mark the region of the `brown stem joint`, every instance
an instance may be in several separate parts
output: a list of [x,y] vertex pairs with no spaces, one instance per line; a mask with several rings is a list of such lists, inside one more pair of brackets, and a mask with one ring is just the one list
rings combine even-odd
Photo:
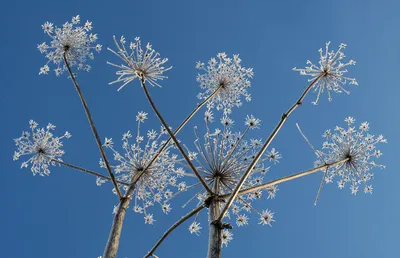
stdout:
[[218,220],[215,220],[213,221],[209,224],[216,226],[217,228],[222,230],[223,229],[231,229],[233,228],[231,224],[227,223],[224,223]]

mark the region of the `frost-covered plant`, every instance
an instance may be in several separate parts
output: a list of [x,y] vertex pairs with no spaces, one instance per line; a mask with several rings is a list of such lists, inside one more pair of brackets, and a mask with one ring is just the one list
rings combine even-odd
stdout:
[[355,65],[356,63],[353,59],[345,63],[342,60],[346,57],[342,50],[346,47],[346,44],[340,44],[339,48],[336,52],[328,50],[330,42],[326,43],[325,52],[323,52],[323,48],[319,49],[320,56],[319,65],[315,65],[309,60],[307,60],[307,66],[303,69],[292,68],[294,71],[298,71],[302,75],[308,76],[312,77],[308,81],[310,82],[318,79],[318,82],[313,86],[314,90],[317,94],[316,100],[312,103],[316,105],[319,100],[321,92],[322,93],[326,90],[328,94],[328,100],[331,101],[331,91],[338,93],[344,92],[348,94],[351,93],[343,87],[348,83],[358,86],[356,79],[344,76],[348,72],[346,67],[350,65]]
[[142,49],[142,45],[139,37],[136,37],[133,42],[130,42],[128,51],[125,45],[126,41],[124,36],[121,36],[119,43],[114,36],[114,40],[117,50],[115,51],[110,48],[107,49],[123,60],[123,64],[118,65],[107,61],[107,63],[119,69],[115,74],[119,76],[118,79],[109,84],[120,83],[124,83],[118,89],[118,91],[132,81],[137,78],[140,80],[143,76],[144,80],[149,82],[153,86],[160,86],[157,81],[168,77],[162,74],[173,67],[166,67],[162,66],[168,61],[168,58],[161,59],[159,53],[155,51],[148,42],[144,50]]
[[64,56],[67,58],[71,66],[77,66],[78,70],[82,70],[89,71],[92,67],[86,63],[87,58],[94,59],[93,49],[99,53],[103,47],[99,44],[95,45],[97,38],[97,34],[89,33],[92,29],[92,22],[88,21],[87,20],[83,26],[78,26],[80,23],[80,15],[73,17],[71,22],[64,23],[61,28],[55,26],[50,22],[45,22],[42,26],[43,31],[51,38],[50,45],[45,42],[38,45],[37,47],[41,53],[45,54],[48,61],[40,70],[39,74],[47,74],[50,70],[49,64],[52,63],[57,67],[53,70],[58,77],[61,74],[67,69],[64,64]]
[[[159,205],[164,213],[168,214],[172,210],[168,202],[174,193],[184,182],[178,183],[179,178],[183,177],[182,168],[175,168],[175,163],[180,161],[176,155],[171,153],[174,145],[168,145],[160,155],[158,152],[159,146],[165,143],[161,139],[166,136],[166,129],[162,127],[160,132],[153,130],[148,130],[146,135],[141,132],[141,126],[147,118],[147,113],[140,111],[136,117],[138,124],[137,131],[134,135],[129,131],[122,135],[122,146],[123,152],[120,152],[114,148],[114,144],[112,138],[105,138],[104,146],[112,151],[114,159],[117,165],[111,165],[118,181],[126,183],[123,189],[128,190],[130,184],[148,167],[145,172],[136,183],[136,187],[131,197],[134,203],[133,210],[138,213],[143,213],[145,217],[145,224],[153,224],[154,219],[152,214],[148,214],[147,209],[155,204]],[[96,182],[99,186],[106,181],[99,177]],[[155,154],[158,154],[158,159],[150,164]],[[105,168],[104,160],[100,160],[101,167]],[[133,137],[133,143],[130,142]]]
[[41,176],[49,175],[50,173],[49,165],[55,165],[57,161],[62,161],[61,158],[64,152],[61,148],[63,145],[61,139],[66,138],[70,138],[71,134],[67,132],[61,137],[54,137],[52,131],[54,131],[56,127],[50,123],[44,128],[37,128],[39,124],[30,119],[29,123],[31,132],[23,131],[21,137],[14,139],[16,145],[19,150],[14,152],[13,159],[14,161],[18,160],[22,156],[28,155],[30,158],[22,163],[21,168],[27,168],[30,164],[33,175],[39,174]]
[[[302,75],[310,76],[309,85],[294,104],[284,113],[265,141],[258,139],[245,139],[249,130],[260,127],[260,120],[251,115],[246,117],[244,133],[234,132],[234,122],[229,116],[233,108],[242,106],[242,100],[251,101],[248,91],[253,73],[252,68],[244,68],[238,55],[228,56],[224,53],[220,53],[205,64],[197,61],[196,68],[200,70],[197,80],[202,90],[197,96],[201,101],[173,132],[157,108],[146,85],[159,86],[160,81],[167,78],[164,73],[173,67],[165,67],[168,58],[162,59],[149,43],[143,48],[139,36],[127,46],[123,36],[118,40],[114,37],[116,50],[108,49],[122,60],[121,64],[107,63],[117,68],[117,79],[109,84],[122,83],[118,91],[137,78],[153,110],[162,124],[162,131],[149,130],[146,135],[140,132],[141,125],[147,118],[147,113],[139,112],[137,116],[138,130],[134,135],[129,131],[122,135],[122,151],[114,148],[112,138],[106,138],[103,145],[72,68],[89,71],[91,67],[86,64],[87,58],[94,59],[93,50],[100,51],[103,46],[95,43],[98,35],[91,33],[92,23],[88,21],[81,27],[79,14],[59,28],[48,22],[41,26],[52,42],[39,44],[37,49],[49,59],[38,74],[48,74],[51,64],[55,65],[54,73],[58,76],[67,70],[78,93],[102,157],[100,163],[101,167],[107,168],[108,176],[63,162],[60,158],[63,154],[61,139],[70,137],[69,132],[61,137],[53,137],[51,132],[55,127],[49,123],[46,129],[36,129],[37,123],[30,121],[32,133],[25,132],[15,140],[18,150],[14,154],[14,161],[25,155],[31,155],[29,159],[21,164],[23,168],[32,165],[31,169],[34,174],[49,175],[49,165],[60,164],[96,176],[98,186],[108,180],[113,182],[114,192],[118,195],[119,204],[114,207],[114,219],[103,258],[116,258],[120,236],[126,211],[130,205],[136,212],[144,214],[144,222],[152,225],[155,221],[154,216],[148,210],[149,206],[160,205],[164,213],[171,212],[170,200],[176,196],[200,186],[200,190],[191,195],[190,201],[197,198],[199,205],[170,227],[145,257],[152,256],[159,245],[174,229],[194,215],[194,220],[189,227],[190,234],[199,234],[202,227],[197,219],[200,212],[207,207],[209,218],[209,258],[220,257],[221,246],[229,243],[233,237],[230,224],[224,221],[235,220],[232,224],[240,227],[249,224],[250,210],[259,215],[258,224],[271,226],[274,221],[274,213],[268,209],[257,211],[252,205],[252,201],[261,198],[264,193],[268,194],[265,199],[275,198],[278,188],[278,184],[321,171],[325,171],[323,181],[330,182],[337,176],[339,189],[349,182],[352,193],[356,194],[360,185],[364,185],[364,192],[372,192],[372,186],[366,184],[373,176],[371,168],[384,166],[375,164],[374,160],[383,154],[374,145],[386,141],[381,135],[376,137],[367,133],[369,126],[365,121],[357,131],[352,125],[355,119],[347,118],[348,129],[336,127],[334,134],[328,130],[325,134],[326,140],[321,151],[315,151],[319,158],[319,163],[312,169],[267,182],[262,177],[270,169],[263,164],[268,161],[278,163],[282,155],[270,146],[289,116],[297,109],[312,89],[317,95],[314,104],[318,103],[321,94],[326,90],[330,102],[332,92],[349,94],[345,84],[359,85],[356,80],[347,76],[347,66],[354,65],[356,61],[343,62],[345,44],[341,44],[336,52],[328,50],[330,42],[326,44],[325,51],[320,48],[320,58],[318,66],[309,61],[304,69],[293,68]],[[195,128],[195,149],[189,149],[176,136],[188,122],[206,104],[204,137],[199,137]],[[214,109],[221,110],[222,129],[209,130],[214,118]],[[110,165],[103,147],[110,149],[114,157],[114,164]],[[183,160],[170,151],[176,148],[182,154]],[[198,180],[187,185],[189,178]],[[186,181],[178,182],[184,175]],[[170,135],[163,141],[161,137]]]
[[197,80],[200,84],[200,87],[203,91],[196,96],[200,99],[204,99],[219,88],[218,92],[207,105],[209,109],[216,107],[217,110],[222,110],[225,115],[231,114],[232,108],[235,107],[240,107],[242,103],[241,97],[243,96],[246,101],[250,101],[251,97],[247,90],[251,85],[249,79],[253,77],[254,73],[252,68],[246,68],[241,65],[241,60],[238,55],[233,55],[233,58],[228,57],[225,53],[219,53],[216,58],[211,58],[208,62],[207,66],[201,62],[197,62],[196,67],[198,69],[202,72],[197,75]]
[[[338,179],[337,184],[340,189],[344,188],[347,182],[350,184],[351,193],[355,195],[359,190],[359,186],[364,186],[364,193],[372,193],[372,185],[368,184],[369,180],[373,178],[374,174],[370,171],[376,167],[383,168],[386,166],[376,164],[374,160],[382,155],[382,152],[375,147],[379,143],[387,143],[387,141],[382,135],[376,136],[369,133],[369,122],[362,122],[359,127],[354,126],[355,118],[349,117],[344,120],[347,124],[347,128],[336,126],[334,130],[326,130],[323,136],[326,140],[323,144],[322,150],[317,153],[326,163],[347,159],[344,163],[338,164],[334,166],[330,167],[325,178],[325,183],[331,183],[336,176]],[[321,165],[321,160],[316,160],[316,166]]]
[[223,246],[224,244],[226,247],[233,238],[233,232],[232,234],[229,230],[225,229],[222,232],[221,239],[222,239],[221,241]]
[[[212,113],[208,110],[205,116],[206,128],[206,132],[202,140],[198,135],[196,127],[195,134],[196,139],[194,143],[196,150],[188,153],[193,161],[194,160],[198,170],[212,190],[214,195],[221,196],[229,196],[259,150],[262,143],[262,139],[254,139],[246,140],[246,136],[251,129],[259,128],[261,121],[253,116],[247,116],[245,122],[246,128],[243,133],[237,132],[232,132],[233,120],[224,116],[221,120],[222,128],[216,128],[212,133],[210,127],[210,123],[213,119]],[[225,217],[233,219],[233,215],[237,226],[243,226],[248,224],[248,219],[247,214],[255,211],[260,217],[261,224],[266,224],[270,225],[273,220],[273,213],[268,210],[259,213],[251,204],[253,200],[262,198],[262,190],[259,190],[248,194],[240,196],[230,208],[230,213]],[[253,169],[250,176],[244,185],[244,188],[254,187],[263,183],[263,177],[270,168],[263,164],[266,160],[277,164],[282,157],[273,147],[260,161]],[[194,195],[202,202],[205,201],[210,195],[204,188]],[[268,198],[274,198],[277,190],[277,186],[272,186],[264,189],[268,194]],[[196,218],[189,228],[191,233],[198,233],[201,228],[198,223]],[[218,205],[219,209],[222,209],[222,205]],[[187,187],[190,188],[195,185]]]

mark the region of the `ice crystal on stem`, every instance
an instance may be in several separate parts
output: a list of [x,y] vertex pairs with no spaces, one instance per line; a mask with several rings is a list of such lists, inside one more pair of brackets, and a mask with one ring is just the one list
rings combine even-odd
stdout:
[[316,100],[312,103],[316,105],[318,102],[321,94],[326,90],[328,94],[328,100],[332,101],[331,94],[332,91],[338,93],[344,92],[347,94],[351,93],[343,87],[348,83],[358,86],[356,79],[344,76],[348,72],[346,67],[350,65],[355,65],[356,63],[353,59],[346,62],[341,61],[346,57],[342,50],[347,46],[342,43],[337,51],[330,51],[328,50],[330,42],[326,43],[325,51],[321,48],[319,50],[320,56],[319,65],[315,65],[309,60],[307,60],[307,66],[303,69],[292,68],[294,71],[298,71],[302,75],[308,76],[312,77],[308,81],[313,81],[320,77],[318,81],[314,86],[314,91],[317,95]]
[[[192,158],[197,164],[197,168],[207,183],[216,195],[225,195],[229,196],[256,155],[262,144],[261,139],[256,139],[244,140],[250,129],[257,128],[261,121],[252,116],[248,116],[246,120],[247,127],[243,133],[238,132],[234,133],[230,130],[233,120],[225,118],[221,119],[222,129],[216,128],[214,132],[210,132],[209,120],[206,119],[206,125],[207,131],[204,136],[204,143],[197,134],[197,128],[195,128],[195,133],[196,139],[194,143],[196,148],[196,152],[190,152]],[[231,213],[236,217],[236,226],[244,226],[249,224],[246,213],[256,212],[261,216],[263,214],[252,207],[251,202],[262,197],[262,191],[261,190],[242,195],[238,197],[230,208]],[[263,177],[270,167],[264,167],[264,162],[269,161],[274,163],[278,162],[281,156],[274,148],[267,155],[260,160],[254,168],[244,186],[244,188],[253,187],[263,183]],[[195,195],[202,203],[208,196],[204,189],[203,189]],[[275,197],[277,187],[271,187],[264,189],[269,192],[268,198]],[[226,217],[231,218],[230,214]],[[223,205],[220,205],[221,211]]]
[[[324,159],[326,163],[348,159],[345,162],[332,167],[328,171],[325,181],[327,183],[333,182],[334,177],[338,176],[338,186],[341,190],[345,187],[346,183],[350,183],[351,193],[355,195],[359,190],[359,186],[364,186],[364,193],[372,193],[372,186],[367,184],[374,175],[370,170],[375,167],[384,168],[384,166],[376,164],[373,159],[378,158],[382,155],[381,151],[376,149],[376,144],[381,143],[387,143],[387,141],[382,135],[376,136],[369,134],[369,123],[364,122],[357,128],[353,125],[356,119],[349,117],[344,120],[347,124],[347,129],[337,126],[333,132],[327,129],[322,136],[328,140],[323,143],[322,151],[318,151],[318,155]],[[316,165],[320,165],[321,161],[317,160]]]
[[[153,216],[147,213],[147,209],[155,204],[159,204],[163,212],[167,214],[172,210],[168,201],[173,194],[171,189],[175,188],[179,189],[180,185],[176,180],[183,175],[180,168],[175,169],[175,163],[180,161],[177,156],[170,153],[174,145],[168,145],[157,159],[146,171],[144,175],[138,181],[132,197],[134,204],[133,208],[136,213],[145,213],[145,222],[150,225],[153,221]],[[157,152],[159,146],[165,144],[160,138],[168,136],[163,128],[158,134],[155,130],[149,130],[145,136],[140,132],[141,126],[147,118],[147,113],[139,112],[137,116],[138,127],[136,136],[134,138],[134,143],[129,142],[133,136],[130,130],[122,135],[122,147],[125,152],[121,153],[114,148],[113,140],[110,138],[105,138],[104,146],[108,148],[113,152],[115,161],[120,164],[111,166],[115,172],[116,179],[122,182],[131,183],[147,166]],[[100,161],[100,166],[105,167],[103,161]],[[127,185],[124,190],[127,190]]]
[[118,42],[114,35],[114,40],[117,50],[115,51],[109,48],[107,49],[110,51],[121,59],[124,63],[118,65],[107,61],[107,63],[119,69],[115,74],[119,76],[118,79],[109,84],[119,83],[123,83],[118,89],[118,91],[136,78],[143,78],[153,86],[160,86],[157,81],[167,78],[164,73],[172,68],[163,66],[168,60],[168,58],[161,59],[159,53],[155,51],[148,42],[144,50],[142,49],[142,45],[139,37],[135,38],[134,42],[130,42],[129,47],[129,51],[125,46],[126,41],[123,35]]
[[242,103],[241,97],[244,96],[246,101],[250,101],[251,97],[247,90],[251,85],[249,78],[253,78],[253,72],[252,68],[246,68],[241,66],[241,60],[238,55],[233,55],[233,58],[229,58],[225,53],[219,53],[216,58],[212,57],[209,61],[207,66],[203,63],[197,61],[196,68],[203,72],[202,74],[198,74],[197,79],[203,92],[198,94],[198,99],[205,99],[219,88],[220,88],[218,92],[208,104],[209,109],[216,107],[217,110],[223,110],[224,114],[227,115],[231,113],[231,109],[235,106],[240,107]]
[[93,60],[94,58],[93,50],[100,52],[102,48],[101,44],[94,45],[97,39],[97,34],[89,33],[92,29],[92,22],[88,21],[82,26],[78,26],[80,23],[80,17],[78,15],[72,18],[72,22],[67,22],[62,25],[62,29],[56,26],[54,28],[53,23],[47,22],[42,25],[42,28],[47,35],[52,39],[49,45],[45,42],[41,43],[37,47],[42,54],[45,54],[48,61],[40,70],[39,74],[47,74],[50,70],[49,64],[52,63],[57,67],[53,70],[57,76],[63,73],[66,69],[64,62],[64,53],[71,67],[72,66],[77,66],[79,70],[89,71],[92,66],[85,64],[88,57]]
[[61,139],[72,137],[67,131],[62,137],[54,137],[51,131],[55,130],[55,126],[49,123],[46,128],[37,128],[38,123],[30,119],[29,123],[31,132],[24,131],[21,137],[14,139],[15,143],[18,148],[18,151],[14,152],[13,160],[16,161],[22,156],[27,155],[32,156],[26,161],[22,162],[21,168],[25,167],[26,169],[31,163],[31,170],[34,175],[38,174],[42,176],[50,174],[49,165],[54,165],[56,164],[55,160],[62,161],[61,158],[64,152],[61,148],[63,145]]

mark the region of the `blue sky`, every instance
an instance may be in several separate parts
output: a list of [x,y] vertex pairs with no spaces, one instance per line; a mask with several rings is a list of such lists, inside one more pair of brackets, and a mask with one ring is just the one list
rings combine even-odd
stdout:
[[[351,87],[351,95],[334,95],[331,104],[324,95],[318,106],[310,105],[316,96],[309,95],[302,106],[293,114],[271,146],[275,147],[284,155],[280,164],[274,167],[265,179],[270,180],[313,167],[314,155],[297,131],[295,123],[299,123],[313,144],[320,147],[324,130],[340,124],[346,116],[354,116],[358,122],[369,121],[372,133],[385,135],[389,143],[380,147],[384,154],[378,161],[388,167],[384,170],[377,170],[373,181],[374,191],[372,195],[359,194],[352,197],[348,189],[340,191],[335,185],[326,185],[317,206],[312,205],[322,176],[314,175],[281,185],[275,200],[262,199],[255,205],[261,209],[268,208],[275,212],[275,222],[272,227],[257,225],[257,216],[250,216],[250,226],[233,229],[234,239],[223,251],[224,257],[364,257],[398,257],[398,237],[400,209],[398,186],[400,178],[396,163],[400,130],[398,99],[400,92],[397,81],[400,38],[398,29],[400,22],[398,1],[345,1],[158,1],[24,1],[3,2],[0,19],[3,25],[1,55],[2,86],[0,93],[0,108],[2,145],[0,160],[3,165],[0,181],[1,210],[0,217],[2,252],[4,257],[79,258],[97,257],[102,254],[112,221],[112,208],[117,202],[109,184],[98,188],[93,177],[64,168],[53,168],[50,177],[32,176],[30,170],[20,170],[20,162],[12,162],[15,147],[12,139],[28,128],[29,118],[44,126],[49,122],[56,124],[58,135],[67,130],[74,136],[64,142],[65,161],[98,171],[99,153],[75,90],[69,79],[37,75],[45,60],[35,46],[48,39],[39,26],[47,20],[60,25],[76,14],[91,21],[103,47],[112,46],[112,35],[123,35],[130,40],[139,35],[144,42],[150,42],[173,67],[161,88],[151,88],[151,93],[169,124],[175,128],[197,103],[196,60],[206,61],[219,52],[239,53],[245,66],[254,68],[255,74],[250,91],[253,101],[234,111],[237,128],[243,131],[243,118],[250,113],[262,119],[262,129],[256,132],[256,136],[265,138],[307,85],[307,79],[290,70],[294,67],[303,67],[307,59],[318,61],[318,49],[330,40],[334,49],[342,42],[347,44],[346,55],[356,60],[358,65],[349,68],[351,76],[357,78],[360,87]],[[152,113],[138,82],[133,82],[120,92],[107,83],[115,79],[114,70],[105,63],[116,59],[105,49],[91,63],[93,70],[88,73],[80,73],[78,78],[101,136],[118,139],[123,132],[135,129],[135,114],[142,110],[151,114],[147,126],[158,129],[160,124]],[[129,210],[122,236],[119,257],[142,257],[169,226],[186,212],[178,199],[168,217],[155,209],[157,222],[154,226],[144,225],[142,216]],[[207,245],[207,231],[203,230],[199,237],[188,233],[188,222],[173,233],[157,252],[158,257],[205,257]],[[178,137],[190,145],[193,140],[192,127],[201,122],[201,114]],[[203,212],[201,220],[205,229],[206,217]]]

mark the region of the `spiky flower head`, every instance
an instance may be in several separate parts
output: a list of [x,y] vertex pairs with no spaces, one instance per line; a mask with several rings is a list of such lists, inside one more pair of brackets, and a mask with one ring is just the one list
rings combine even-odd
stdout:
[[247,90],[251,85],[249,79],[253,77],[254,73],[252,68],[246,68],[241,66],[241,60],[238,55],[233,55],[233,58],[229,58],[225,53],[219,53],[216,58],[211,58],[208,62],[207,66],[201,62],[197,62],[196,68],[204,73],[197,75],[197,80],[200,84],[202,91],[197,97],[200,99],[205,99],[218,89],[217,93],[208,104],[209,109],[216,107],[217,110],[223,110],[224,114],[227,115],[231,113],[231,110],[234,106],[239,107],[243,104],[241,99],[242,95],[246,101],[250,101],[251,97]]
[[303,69],[297,69],[295,66],[292,70],[300,72],[300,75],[310,76],[309,82],[313,81],[319,78],[313,87],[314,91],[317,95],[316,99],[313,103],[315,106],[318,102],[322,92],[327,91],[328,95],[328,100],[331,101],[331,92],[340,93],[344,92],[347,94],[351,93],[344,88],[347,83],[352,84],[358,86],[356,79],[344,76],[348,72],[346,67],[350,65],[354,65],[357,63],[353,60],[349,60],[348,62],[343,62],[345,55],[342,50],[346,47],[346,44],[340,44],[338,51],[329,51],[330,42],[326,43],[325,52],[322,48],[318,50],[320,54],[320,59],[317,65],[313,64],[310,60],[307,60],[307,66]]
[[199,233],[202,228],[198,222],[194,221],[189,227],[189,231],[191,234],[195,233],[193,234],[199,235]]
[[[206,119],[206,132],[202,140],[197,133],[197,128],[195,128],[195,133],[196,139],[194,143],[196,150],[189,153],[197,168],[207,184],[216,196],[229,196],[240,180],[244,173],[248,168],[256,156],[262,145],[261,139],[254,139],[246,140],[247,133],[255,126],[246,122],[247,127],[243,133],[237,132],[232,132],[230,127],[233,122],[227,123],[222,119],[223,129],[216,128],[214,132],[210,131],[209,121]],[[251,193],[240,195],[238,197],[230,208],[227,218],[236,220],[236,225],[240,227],[248,224],[249,218],[246,216],[253,211],[262,217],[262,213],[257,211],[251,204],[253,200],[262,198],[262,189]],[[263,178],[269,168],[262,163],[269,162],[278,163],[281,156],[277,150],[271,149],[257,164],[244,184],[243,189],[261,185],[263,182]],[[267,198],[274,198],[278,187],[274,186],[263,189],[268,192]],[[202,202],[210,195],[203,189],[195,195]],[[252,116],[251,120],[256,120],[258,125],[260,121]],[[219,207],[223,208],[223,201]]]
[[78,70],[90,71],[91,66],[86,64],[87,58],[94,59],[93,49],[99,53],[103,47],[99,44],[95,45],[97,38],[97,34],[89,33],[92,29],[92,22],[88,21],[82,26],[79,26],[80,22],[80,18],[79,15],[73,17],[71,22],[64,23],[61,28],[58,27],[49,22],[46,22],[42,25],[42,29],[51,39],[49,46],[46,42],[40,43],[37,47],[42,54],[45,54],[48,61],[40,70],[39,74],[47,74],[50,70],[50,65],[51,63],[55,65],[54,73],[58,76],[60,75],[67,69],[64,63],[64,53],[71,67],[72,66],[77,66]]
[[274,213],[267,209],[262,211],[259,224],[263,225],[267,225],[272,226],[271,223],[275,221],[273,218],[274,217]]
[[20,157],[26,155],[30,156],[30,158],[22,163],[21,168],[25,167],[26,169],[31,163],[31,170],[34,175],[38,174],[42,176],[48,175],[50,174],[49,165],[55,165],[56,161],[60,161],[64,151],[60,149],[63,145],[61,139],[64,138],[70,138],[71,136],[67,131],[62,137],[54,137],[52,131],[55,131],[55,126],[49,123],[46,128],[37,128],[39,124],[30,119],[29,123],[31,132],[23,131],[21,137],[14,139],[16,145],[19,150],[14,152],[13,159],[14,161],[19,160]]
[[[146,223],[152,224],[153,216],[147,213],[147,209],[157,203],[165,214],[169,213],[171,209],[169,201],[174,193],[175,188],[179,189],[178,179],[183,175],[180,173],[181,169],[175,169],[175,163],[179,161],[176,155],[171,154],[171,150],[175,145],[168,145],[158,157],[150,166],[139,180],[131,197],[134,204],[133,210],[138,213],[144,213]],[[154,130],[148,130],[146,135],[141,133],[141,124],[144,123],[145,119],[138,119],[138,130],[135,136],[129,131],[122,135],[122,146],[123,152],[120,152],[114,148],[113,140],[110,138],[105,138],[104,146],[112,151],[117,165],[111,166],[115,172],[115,176],[117,180],[130,184],[147,167],[158,152],[158,148],[166,142],[161,140],[161,138],[167,136],[165,130],[161,129],[161,133]],[[97,184],[99,185],[106,182],[98,177]],[[105,167],[104,163],[101,159],[100,163],[101,167]],[[138,115],[146,113],[140,111]],[[127,190],[127,185],[123,188]]]
[[[372,193],[372,186],[368,184],[369,180],[373,178],[374,174],[370,171],[375,167],[384,168],[385,166],[376,164],[374,160],[382,155],[381,151],[376,149],[377,143],[387,143],[387,141],[382,135],[376,136],[369,134],[369,123],[363,122],[358,128],[354,126],[355,118],[349,117],[344,120],[347,124],[347,129],[337,126],[333,132],[326,130],[323,136],[326,140],[323,144],[322,151],[318,151],[318,155],[324,159],[326,163],[334,162],[347,159],[344,163],[339,164],[330,168],[325,178],[325,182],[329,183],[333,182],[334,177],[338,177],[338,188],[343,189],[347,183],[349,183],[352,194],[356,194],[359,190],[359,186],[363,187],[365,193]],[[321,160],[316,162],[317,166],[321,164]]]
[[222,231],[221,238],[222,245],[228,246],[229,242],[233,239],[233,234],[227,229],[225,229]]
[[155,51],[148,42],[144,50],[142,49],[142,45],[139,37],[136,37],[133,42],[130,42],[129,46],[129,50],[125,47],[126,41],[123,35],[118,42],[115,36],[113,37],[117,50],[115,51],[109,48],[107,49],[117,56],[122,59],[123,63],[118,65],[107,61],[107,63],[119,69],[116,73],[118,79],[108,84],[121,83],[123,84],[117,89],[120,90],[129,83],[137,78],[139,79],[143,78],[144,80],[149,82],[150,85],[162,87],[156,82],[168,77],[164,75],[164,73],[172,68],[172,66],[168,67],[163,66],[168,60],[168,58],[161,59],[159,53]]

